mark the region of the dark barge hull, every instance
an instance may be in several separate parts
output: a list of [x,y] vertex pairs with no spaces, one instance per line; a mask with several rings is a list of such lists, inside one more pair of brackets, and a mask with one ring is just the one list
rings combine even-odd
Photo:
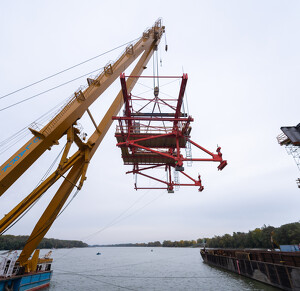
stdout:
[[273,286],[285,290],[296,290],[300,291],[300,252],[291,252],[269,251],[259,250],[209,249],[201,249],[200,252],[204,262],[210,265],[222,268]]

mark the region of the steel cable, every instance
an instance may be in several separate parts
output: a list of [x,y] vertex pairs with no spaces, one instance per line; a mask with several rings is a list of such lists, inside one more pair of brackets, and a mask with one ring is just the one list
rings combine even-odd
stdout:
[[14,91],[0,97],[0,99],[2,99],[13,94],[37,84],[54,77],[55,76],[56,76],[72,69],[88,62],[106,54],[111,52],[124,46],[133,42],[137,41],[140,38],[137,38],[133,40],[116,47],[103,53],[98,55],[79,63],[68,68],[51,75],[40,80],[32,83],[28,85],[18,89]]

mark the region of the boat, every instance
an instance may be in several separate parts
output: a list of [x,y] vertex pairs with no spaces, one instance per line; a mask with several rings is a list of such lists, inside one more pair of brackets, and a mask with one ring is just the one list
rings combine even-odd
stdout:
[[242,249],[210,249],[204,248],[199,250],[203,260],[203,261],[209,265],[227,270],[238,274],[258,281],[284,290],[300,290],[300,252],[286,252],[278,250],[264,250]]
[[51,251],[47,253],[44,257],[38,258],[39,252],[35,252],[33,256],[29,262],[31,268],[30,272],[26,272],[25,267],[20,265],[18,261],[18,255],[17,251],[10,251],[0,255],[0,290],[11,291],[27,290],[30,291],[41,289],[49,286],[52,275],[51,265],[53,260],[50,256],[51,256]]

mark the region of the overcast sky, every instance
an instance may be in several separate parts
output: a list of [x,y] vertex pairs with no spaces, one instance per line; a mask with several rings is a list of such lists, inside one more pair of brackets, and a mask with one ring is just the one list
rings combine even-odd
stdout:
[[[187,171],[195,177],[200,173],[205,189],[201,194],[196,187],[182,188],[171,195],[164,191],[134,191],[132,176],[124,174],[130,169],[123,164],[114,136],[115,123],[111,128],[90,164],[86,184],[69,206],[56,221],[46,236],[63,239],[79,239],[91,244],[99,244],[191,239],[241,231],[245,232],[264,225],[279,226],[283,224],[299,221],[300,192],[295,181],[300,175],[295,162],[277,142],[276,136],[281,133],[280,126],[293,126],[299,123],[300,27],[300,1],[130,1],[30,1],[2,1],[0,24],[1,45],[0,50],[1,60],[0,73],[1,83],[0,96],[9,93],[137,38],[161,16],[166,27],[166,39],[169,52],[164,52],[165,36],[159,51],[161,60],[160,75],[181,75],[184,70],[188,75],[187,94],[190,114],[194,117],[192,139],[213,152],[219,144],[222,148],[223,157],[228,160],[228,166],[221,172],[217,171],[217,164],[194,163]],[[86,78],[82,78],[67,85],[0,112],[1,132],[1,141],[14,134],[66,99],[81,85],[86,85]],[[0,199],[0,216],[4,215],[33,189],[62,148],[63,143],[44,154]],[[120,55],[122,48],[68,72],[0,100],[0,109],[99,68]],[[18,235],[30,234],[39,216],[55,192],[55,187],[43,196],[30,212],[7,233]],[[98,123],[120,88],[119,80],[90,110]],[[1,164],[30,138],[30,133],[18,144],[1,154]],[[152,59],[145,74],[152,75]],[[84,126],[87,132],[92,130],[91,122]],[[202,154],[193,150],[194,158]],[[140,92],[146,89],[139,86]]]

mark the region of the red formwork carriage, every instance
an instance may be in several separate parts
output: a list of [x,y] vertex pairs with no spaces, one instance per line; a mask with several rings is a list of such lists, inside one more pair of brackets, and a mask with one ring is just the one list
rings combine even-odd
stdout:
[[[181,77],[169,77],[163,76],[155,78],[180,78],[181,82],[178,97],[168,96],[165,98],[160,97],[158,85],[154,89],[154,97],[143,97],[129,94],[126,85],[126,78],[154,78],[154,76],[125,76],[125,74],[121,74],[120,78],[124,102],[123,116],[114,116],[113,119],[118,121],[115,136],[117,140],[117,146],[120,147],[125,165],[132,165],[133,169],[126,174],[131,173],[149,178],[162,184],[162,187],[138,187],[136,179],[135,189],[166,189],[169,193],[173,193],[175,187],[184,186],[198,186],[200,192],[204,189],[199,174],[196,180],[184,172],[184,162],[190,164],[195,161],[204,161],[219,162],[218,170],[222,170],[227,165],[227,161],[222,158],[221,148],[218,147],[216,153],[213,153],[191,140],[191,128],[190,123],[194,121],[193,118],[183,111],[183,100],[188,77],[186,73]],[[145,173],[157,168],[163,168],[166,172],[166,177],[164,180]],[[191,144],[206,154],[207,158],[193,158],[191,154]],[[180,183],[178,177],[178,173],[185,176],[189,183]],[[185,148],[185,156],[181,153]]]

